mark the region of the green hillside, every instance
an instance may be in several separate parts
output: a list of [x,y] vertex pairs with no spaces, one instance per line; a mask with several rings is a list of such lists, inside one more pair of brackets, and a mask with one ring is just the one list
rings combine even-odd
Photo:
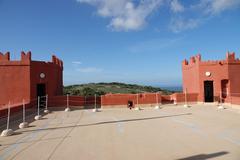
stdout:
[[108,93],[114,93],[112,94],[121,93],[132,93],[132,94],[148,92],[152,93],[155,92],[161,92],[165,94],[170,94],[174,92],[170,91],[164,90],[163,89],[156,87],[148,86],[144,86],[133,84],[129,84],[114,82],[110,83],[94,83],[75,85],[65,86],[64,88],[64,92],[65,96],[66,94],[82,96],[92,96],[96,94],[96,95],[101,96],[99,95],[104,95]]

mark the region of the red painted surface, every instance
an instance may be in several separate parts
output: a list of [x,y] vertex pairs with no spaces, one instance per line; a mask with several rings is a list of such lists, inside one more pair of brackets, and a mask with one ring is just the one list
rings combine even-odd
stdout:
[[175,93],[171,95],[171,99],[176,103],[180,103],[191,102],[197,102],[198,100],[198,94],[196,93],[190,93],[186,95],[183,93]]
[[[11,61],[9,51],[5,54],[0,53],[0,89],[1,87],[0,96],[0,116],[6,114],[6,105],[11,100],[12,112],[16,112],[22,109],[22,102],[23,98],[27,104],[27,107],[36,106],[37,90],[37,84],[46,84],[46,93],[49,97],[48,105],[51,107],[63,107],[67,106],[67,96],[62,96],[63,80],[63,62],[53,55],[51,62],[33,61],[31,59],[31,52],[26,53],[22,52],[21,55],[21,60],[17,61]],[[236,104],[240,104],[240,60],[235,58],[235,53],[227,53],[226,59],[218,61],[201,61],[201,54],[191,58],[190,61],[184,60],[182,64],[183,80],[183,90],[187,89],[187,101],[190,102],[204,101],[204,81],[213,81],[214,93],[214,100],[218,101],[221,96],[225,102]],[[156,95],[158,98],[158,103],[174,103],[172,102],[180,103],[185,102],[185,93],[177,93],[170,95],[162,95],[159,93],[143,93],[141,94],[108,94],[97,98],[96,104],[103,106],[113,106],[122,105],[127,107],[128,101],[132,101],[136,106],[138,98],[138,104],[156,104],[157,100]],[[93,97],[69,96],[69,106],[86,106],[95,104],[95,98]],[[40,73],[44,73],[46,78],[40,78]],[[206,76],[206,72],[211,72],[210,76]]]
[[102,106],[113,106],[122,105],[126,105],[127,108],[128,101],[132,101],[135,106],[137,103],[137,98],[138,100],[138,104],[156,104],[157,102],[157,96],[158,98],[158,102],[161,103],[161,94],[159,93],[144,93],[140,94],[108,94],[101,97],[101,102]]
[[[201,55],[198,55],[190,58],[190,61],[184,60],[182,64],[183,80],[183,90],[187,89],[187,93],[194,93],[199,94],[198,99],[198,101],[204,102],[205,101],[204,94],[205,96],[204,89],[204,81],[213,81],[214,95],[214,101],[219,101],[220,97],[222,97],[224,102],[229,102],[231,101],[231,97],[240,97],[240,83],[239,85],[240,79],[240,60],[235,58],[235,53],[228,53],[226,54],[226,58],[225,60],[213,61],[202,61],[201,59]],[[210,72],[211,74],[210,76],[206,76],[206,72]]]
[[[69,107],[73,107],[74,106],[85,109],[94,108],[95,104],[95,97],[91,97],[73,96],[69,96]],[[54,96],[48,98],[48,102],[47,104],[49,108],[54,107],[67,107],[67,96]],[[15,114],[16,113],[22,112],[23,105],[22,101],[21,103],[10,104],[11,111],[11,115]],[[0,118],[5,117],[7,116],[8,110],[7,105],[5,105],[0,108]],[[29,102],[28,101],[25,105],[26,109],[29,108],[33,107],[37,108],[37,99],[32,99],[29,104]],[[98,108],[101,104],[101,97],[96,97],[96,102]],[[36,111],[37,113],[37,110]]]
[[[46,93],[50,97],[62,94],[63,82],[62,76],[63,68],[63,62],[54,56],[52,56],[52,62],[48,62],[34,61],[31,60],[31,52],[26,53],[22,52],[21,55],[21,60],[17,61],[11,61],[9,51],[5,54],[0,53],[0,89],[1,87],[0,96],[0,108],[6,104],[11,100],[11,104],[15,104],[22,103],[24,98],[26,103],[30,103],[30,100],[37,98],[37,84],[42,83],[46,85]],[[40,78],[40,73],[43,73],[47,76],[44,78]]]
[[[94,106],[95,102],[95,97],[91,97],[75,96],[69,96],[68,101],[69,99],[69,106],[79,106],[85,108],[83,107],[88,108],[85,106]],[[67,105],[67,96],[57,96],[49,98],[49,103],[47,104],[51,107],[66,107]],[[96,104],[99,105],[101,104],[101,99],[100,97],[96,97]]]
[[173,95],[162,95],[161,98],[162,104],[169,104],[170,102],[170,104],[174,102],[174,100],[172,96]]
[[[18,112],[22,113],[23,105],[22,103],[17,103],[15,104],[10,104],[11,114],[9,115],[12,115],[16,113],[20,113]],[[8,105],[5,105],[1,107],[0,110],[0,118],[7,117],[8,113]],[[32,103],[25,104],[25,108],[27,109],[28,108],[34,107],[34,106],[36,107],[37,106],[37,102],[35,101],[30,102]]]

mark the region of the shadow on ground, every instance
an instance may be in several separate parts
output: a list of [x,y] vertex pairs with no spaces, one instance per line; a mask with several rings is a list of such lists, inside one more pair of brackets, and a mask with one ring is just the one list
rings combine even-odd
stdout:
[[176,160],[206,160],[222,156],[227,154],[230,152],[223,151],[222,152],[218,152],[210,154],[201,154],[189,157],[178,159]]
[[140,121],[144,121],[158,119],[174,117],[190,115],[192,115],[192,113],[187,113],[183,114],[180,114],[170,115],[154,117],[141,118],[133,119],[129,119],[113,121],[108,121],[93,123],[88,124],[74,125],[67,126],[61,127],[45,128],[43,129],[31,130],[21,131],[24,132],[40,131],[42,130],[52,130],[63,129],[77,127],[83,127],[99,125],[109,124],[120,123],[133,122]]

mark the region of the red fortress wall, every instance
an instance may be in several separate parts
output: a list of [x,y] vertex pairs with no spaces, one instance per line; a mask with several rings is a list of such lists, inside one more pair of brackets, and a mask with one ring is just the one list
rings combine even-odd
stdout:
[[[187,102],[214,102],[219,101],[220,97],[223,99],[223,102],[227,102],[235,104],[240,104],[240,60],[235,57],[235,53],[227,53],[225,60],[213,61],[202,61],[200,54],[190,58],[190,61],[184,60],[182,64],[183,82],[183,90],[188,92],[186,96],[184,93],[177,93],[170,95],[161,95],[161,93],[124,94],[108,94],[97,98],[97,104],[103,107],[127,107],[128,101],[132,101],[135,106],[137,104],[147,106],[147,105],[154,106],[157,104],[157,98],[159,104],[166,103],[184,103],[187,98]],[[10,53],[8,52],[4,54],[0,53],[0,110],[4,108],[6,104],[10,101],[13,106],[21,106],[23,98],[29,105],[36,103],[36,99],[40,92],[44,95],[48,95],[49,97],[48,105],[56,107],[66,106],[67,102],[67,97],[62,95],[63,83],[63,62],[55,56],[52,56],[52,62],[36,61],[31,60],[31,52],[21,52],[21,59],[17,61],[10,60]],[[94,97],[69,96],[69,106],[81,106],[94,105],[96,101]]]
[[[101,97],[101,106],[104,108],[123,107],[127,107],[128,103],[128,101],[132,101],[135,107],[136,107],[137,103],[137,99],[140,106],[149,106],[153,107],[153,106],[157,105],[157,96],[158,98],[158,104],[181,104],[185,103],[185,94],[183,93],[175,93],[171,95],[163,95],[160,93],[144,93],[140,94],[109,94],[102,96]],[[190,93],[188,94],[187,95],[187,101],[191,103],[193,103],[197,102],[198,98],[198,94],[194,93]]]
[[240,97],[240,60],[235,58],[235,53],[226,53],[226,60],[212,61],[201,61],[201,54],[190,58],[190,61],[184,60],[182,64],[183,82],[183,90],[187,89],[187,93],[194,93],[198,94],[198,101],[203,102],[215,102],[220,100],[220,98],[225,102],[230,102],[233,97],[236,101],[236,97]]
[[158,102],[161,103],[161,94],[159,93],[143,93],[141,94],[109,94],[102,96],[101,97],[101,106],[102,104],[103,108],[110,107],[119,107],[119,106],[123,107],[127,107],[128,101],[132,101],[134,106],[136,106],[138,100],[138,104],[140,105],[144,104],[155,105],[157,104],[157,96],[158,98]]
[[28,53],[21,52],[21,59],[17,61],[10,60],[10,53],[8,52],[4,54],[0,53],[0,89],[1,87],[0,96],[0,107],[4,107],[9,101],[13,104],[17,105],[22,103],[23,99],[24,99],[26,103],[30,103],[31,100],[36,99],[39,93],[38,89],[39,89],[38,85],[43,85],[42,90],[50,97],[62,94],[63,82],[62,76],[63,68],[63,62],[56,57],[57,56],[52,56],[52,62],[32,61],[31,58],[31,52],[26,52]]

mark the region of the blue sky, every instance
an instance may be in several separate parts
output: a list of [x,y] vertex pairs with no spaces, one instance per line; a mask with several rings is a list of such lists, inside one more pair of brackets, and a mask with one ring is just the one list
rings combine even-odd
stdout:
[[238,57],[240,56],[240,0],[146,0],[142,1],[138,0],[40,0],[0,0],[0,52],[10,51],[12,59],[18,59],[22,50],[26,51],[31,50],[35,60],[50,60],[51,54],[55,54],[64,61],[64,85],[72,84],[94,82],[109,82],[114,81],[152,85],[169,86],[176,86],[181,85],[181,60],[201,52],[203,59],[224,59],[227,51],[235,51]]

